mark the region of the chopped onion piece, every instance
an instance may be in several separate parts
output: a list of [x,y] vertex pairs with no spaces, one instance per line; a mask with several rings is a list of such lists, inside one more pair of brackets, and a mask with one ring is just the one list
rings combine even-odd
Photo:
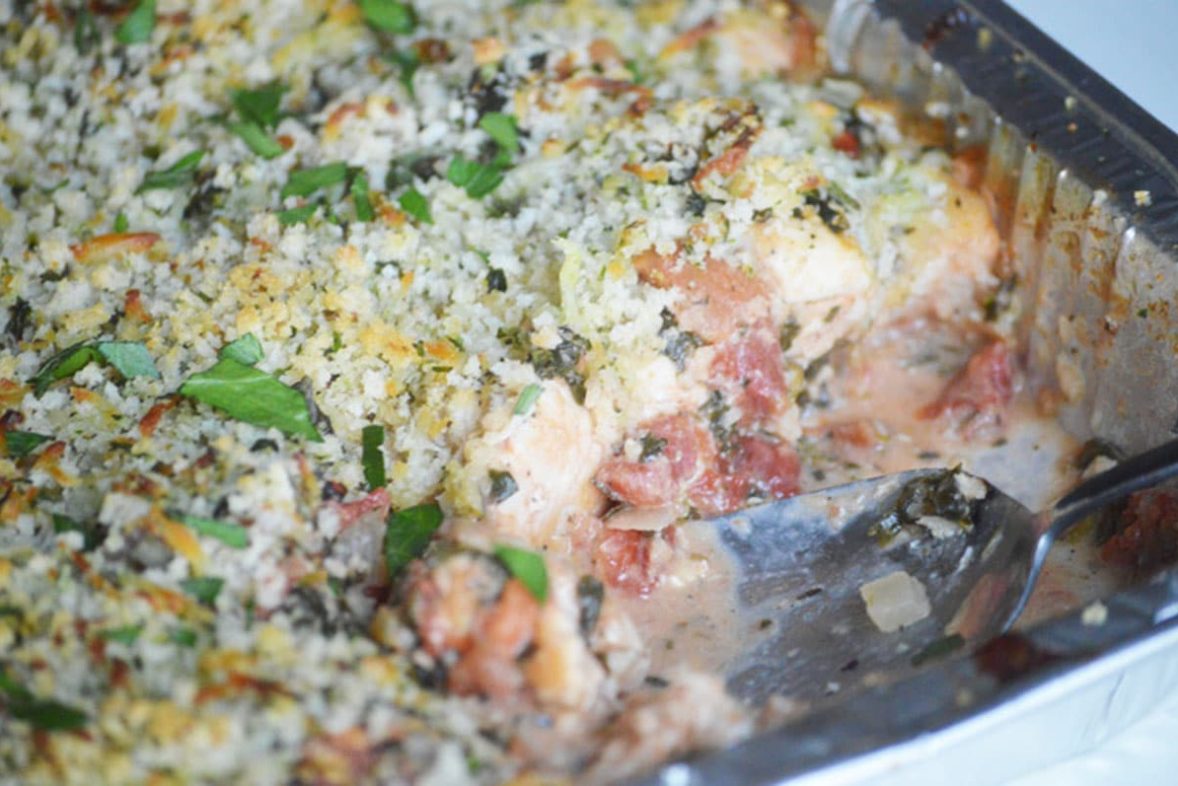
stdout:
[[884,633],[890,633],[927,617],[932,612],[926,591],[922,583],[904,571],[896,571],[883,577],[863,584],[859,589],[866,605],[867,614],[875,625]]

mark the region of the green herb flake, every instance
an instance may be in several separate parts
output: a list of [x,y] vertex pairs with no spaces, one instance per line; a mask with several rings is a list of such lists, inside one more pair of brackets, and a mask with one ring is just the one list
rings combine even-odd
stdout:
[[100,43],[101,37],[93,14],[87,7],[83,6],[76,15],[73,37],[74,44],[80,54],[86,55],[94,45]]
[[93,345],[79,344],[67,348],[59,352],[47,360],[41,367],[31,381],[35,397],[40,398],[53,382],[71,377],[91,362],[101,357]]
[[148,173],[145,177],[135,193],[137,194],[152,190],[171,189],[185,187],[191,184],[196,170],[205,154],[204,150],[198,150],[185,155],[167,169]]
[[382,449],[385,441],[385,429],[379,425],[370,425],[363,427],[361,436],[362,448],[362,464],[366,483],[371,490],[382,488],[387,484],[385,462]]
[[227,125],[228,129],[242,140],[251,151],[267,160],[275,158],[283,154],[285,150],[280,143],[267,133],[261,126],[254,122],[232,122]]
[[411,562],[425,552],[433,535],[442,524],[443,514],[440,507],[435,503],[427,503],[391,513],[388,519],[383,546],[386,569],[389,577],[394,577]]
[[527,550],[505,545],[497,545],[494,549],[495,556],[501,561],[512,575],[522,583],[538,602],[542,603],[546,601],[548,593],[548,577],[545,562],[540,554]]
[[83,551],[91,551],[102,542],[102,534],[96,526],[83,524],[65,515],[54,513],[52,518],[54,533],[59,534],[70,532],[80,532],[83,536]]
[[247,366],[254,366],[264,358],[264,350],[259,340],[250,332],[223,346],[218,355],[218,359],[231,359]]
[[224,580],[217,577],[198,577],[183,580],[180,584],[182,590],[202,604],[210,605],[214,603],[224,584]]
[[14,458],[21,458],[28,455],[39,446],[52,440],[52,437],[38,433],[15,430],[3,433],[8,456]]
[[415,95],[413,79],[421,63],[416,53],[411,50],[406,51],[392,50],[383,56],[386,61],[398,68],[399,74],[399,80],[411,97]]
[[115,29],[115,37],[118,42],[127,45],[146,42],[150,40],[155,24],[156,12],[156,0],[141,0]]
[[201,535],[213,538],[234,549],[246,549],[249,544],[248,529],[238,524],[214,519],[185,515],[181,515],[177,518],[185,525]]
[[280,118],[281,99],[287,88],[279,82],[274,82],[255,89],[235,89],[230,92],[231,103],[243,121],[256,124],[261,130],[268,130],[276,126]]
[[130,625],[115,628],[111,628],[103,630],[98,633],[99,637],[106,641],[111,641],[124,644],[129,646],[134,644],[140,636],[144,627],[143,625]]
[[175,644],[184,647],[191,648],[195,646],[198,638],[196,631],[189,628],[177,628],[169,632],[168,636],[168,640]]
[[490,486],[490,502],[497,503],[504,501],[514,495],[518,490],[518,485],[514,478],[509,472],[500,470],[489,470]]
[[318,205],[313,203],[293,208],[279,211],[276,215],[281,225],[287,226],[305,222],[308,219],[316,212]]
[[413,216],[423,223],[432,225],[433,221],[428,202],[424,196],[414,188],[410,188],[400,196],[398,201],[402,209],[407,213]]
[[357,220],[361,222],[371,222],[376,216],[369,195],[369,182],[367,176],[362,172],[357,172],[353,178],[349,188],[353,203]]
[[291,196],[306,197],[320,190],[346,181],[348,177],[348,166],[342,162],[334,162],[320,166],[297,170],[290,173],[287,183],[283,188],[280,195],[283,200]]
[[458,155],[451,162],[447,171],[447,179],[453,184],[464,189],[471,198],[479,199],[493,192],[502,182],[504,178],[502,165],[496,162],[481,164]]
[[270,375],[231,358],[221,360],[210,369],[190,376],[179,389],[180,394],[217,408],[235,419],[264,428],[272,427],[291,435],[302,436],[319,443],[322,438],[312,421],[311,413],[303,394]]
[[411,33],[416,25],[415,15],[410,5],[394,0],[358,0],[358,5],[366,22],[375,29],[384,32],[395,34],[404,34]]
[[159,379],[160,375],[151,356],[144,345],[139,342],[116,341],[114,342],[101,342],[96,345],[96,349],[101,357],[118,371],[125,378],[145,377]]
[[542,393],[543,389],[541,385],[537,383],[530,383],[521,392],[513,409],[513,414],[519,416],[526,415],[532,408],[536,401]]
[[87,716],[82,712],[68,705],[52,700],[37,699],[30,691],[10,677],[4,669],[0,666],[0,690],[5,696],[6,710],[11,717],[29,724],[36,729],[46,731],[65,731],[78,729],[87,723]]
[[113,231],[116,233],[124,233],[128,231],[129,227],[129,222],[126,215],[123,212],[119,212],[116,216],[113,225]]
[[500,149],[510,154],[515,153],[518,149],[519,145],[517,121],[513,115],[496,112],[490,112],[483,116],[478,125],[485,132],[499,145]]

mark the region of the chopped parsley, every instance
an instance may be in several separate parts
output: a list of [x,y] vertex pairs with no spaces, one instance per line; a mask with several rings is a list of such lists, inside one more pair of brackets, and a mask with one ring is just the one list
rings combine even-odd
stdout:
[[[141,0],[115,29],[115,37],[118,42],[127,45],[146,42],[150,40],[156,19],[156,0]],[[93,25],[92,19],[89,24]]]
[[362,464],[366,483],[371,490],[382,488],[387,484],[387,480],[383,450],[385,439],[385,431],[382,425],[370,425],[364,427],[361,434],[362,454]]
[[281,99],[287,88],[279,82],[273,82],[256,89],[235,89],[230,92],[231,103],[241,119],[245,122],[254,124],[263,129],[268,130],[276,126],[280,118]]
[[35,397],[41,397],[54,382],[71,377],[91,362],[96,361],[109,363],[125,378],[142,377],[159,378],[159,373],[144,345],[138,342],[116,341],[74,345],[58,353],[45,362],[31,381]]
[[503,171],[504,167],[496,161],[484,164],[469,160],[458,154],[451,162],[446,173],[447,179],[454,185],[465,189],[468,195],[472,198],[479,199],[491,193],[502,183],[504,178]]
[[506,545],[496,545],[494,549],[495,555],[515,578],[520,581],[529,592],[538,602],[542,603],[546,601],[548,593],[548,577],[545,562],[539,554],[528,550]]
[[276,215],[281,225],[292,225],[305,222],[308,219],[315,213],[319,206],[313,203],[285,210],[279,211]]
[[521,416],[527,414],[532,408],[534,404],[543,391],[542,385],[535,383],[530,383],[521,392],[513,409],[513,414]]
[[251,151],[265,159],[273,159],[285,152],[283,146],[271,136],[260,126],[253,122],[243,121],[228,123],[227,128],[241,139]]
[[113,231],[116,233],[124,233],[128,231],[129,227],[129,222],[126,216],[123,212],[119,212],[116,216],[113,225]]
[[144,625],[130,625],[114,628],[110,628],[103,630],[98,633],[99,637],[106,641],[111,641],[124,644],[129,646],[135,643],[142,633]]
[[424,196],[414,188],[411,187],[401,195],[398,201],[402,209],[407,213],[413,216],[421,222],[427,224],[432,224],[433,222],[428,202]]
[[395,34],[405,34],[410,33],[416,28],[416,18],[412,8],[408,4],[391,0],[358,0],[358,5],[365,21],[373,28],[380,31]]
[[180,584],[182,590],[202,604],[212,605],[215,601],[224,585],[224,579],[216,577],[196,577],[183,580]]
[[312,421],[312,415],[306,399],[303,394],[269,374],[230,358],[225,358],[206,371],[194,374],[185,381],[178,392],[183,395],[219,409],[235,419],[265,428],[273,427],[289,435],[305,437],[316,442],[322,441],[322,437]]
[[15,430],[4,432],[4,442],[8,456],[15,458],[21,458],[28,455],[39,446],[53,439],[49,436],[32,432]]
[[499,146],[501,150],[509,154],[515,153],[519,148],[517,121],[513,115],[496,112],[489,112],[482,117],[478,124],[479,128],[486,132]]
[[433,536],[443,521],[443,513],[437,503],[428,503],[390,513],[387,522],[383,548],[386,569],[389,577],[394,577],[411,562],[425,552]]
[[145,177],[136,191],[137,194],[152,190],[160,190],[180,188],[191,185],[197,168],[206,153],[202,150],[198,150],[185,155],[171,166],[161,171],[149,172]]
[[290,173],[287,183],[281,191],[280,195],[283,200],[291,196],[306,197],[322,189],[345,182],[348,177],[348,166],[342,162],[334,162],[320,166],[297,170]]
[[85,713],[68,705],[52,700],[38,699],[26,688],[11,678],[4,669],[0,666],[0,691],[4,696],[5,711],[13,718],[24,722],[41,731],[65,731],[78,729],[85,725],[88,719]]
[[370,186],[367,176],[361,171],[356,171],[348,188],[354,205],[356,220],[362,222],[368,222],[374,220],[375,214],[369,195]]
[[213,538],[232,548],[239,549],[246,549],[249,544],[248,530],[239,524],[214,519],[185,515],[179,515],[178,519],[183,524],[201,535]]
[[218,354],[219,359],[231,359],[248,366],[254,366],[264,358],[264,351],[258,339],[252,333],[248,333],[222,347]]

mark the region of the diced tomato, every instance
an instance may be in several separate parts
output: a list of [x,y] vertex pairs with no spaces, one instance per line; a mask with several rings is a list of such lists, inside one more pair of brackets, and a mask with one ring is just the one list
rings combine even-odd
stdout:
[[594,557],[596,572],[610,586],[641,596],[648,595],[657,582],[657,577],[652,575],[651,568],[652,533],[629,530],[608,530],[598,544]]
[[680,414],[658,418],[643,425],[644,436],[663,442],[656,455],[634,461],[619,456],[608,460],[599,470],[596,476],[597,485],[611,498],[639,507],[655,507],[679,501],[688,487],[700,474],[703,468],[714,461],[715,445],[711,435],[695,415]]
[[757,278],[719,260],[709,259],[705,265],[699,266],[683,260],[678,254],[664,255],[650,249],[634,257],[633,263],[640,280],[662,289],[675,289],[685,296],[675,308],[675,315],[682,329],[696,334],[710,343],[723,340],[740,328],[753,324],[766,315],[763,287]]
[[781,499],[798,494],[801,464],[798,455],[790,445],[756,435],[739,437],[733,455],[726,463],[727,475],[745,486],[745,500],[752,492],[763,499]]
[[759,329],[734,339],[718,350],[712,365],[713,377],[718,380],[742,414],[742,424],[749,425],[757,423],[781,412],[788,403],[788,389],[785,378],[784,358],[777,340],[769,330]]
[[834,149],[844,153],[849,157],[853,159],[859,158],[861,154],[861,146],[859,140],[853,132],[849,130],[845,130],[833,137],[831,145]]
[[1100,551],[1102,559],[1112,564],[1145,572],[1178,560],[1178,493],[1162,489],[1155,489],[1134,494],[1129,499],[1123,513],[1124,529],[1105,543]]
[[936,401],[922,408],[918,414],[923,419],[947,418],[961,427],[967,436],[972,436],[989,427],[1001,424],[1013,395],[1013,359],[1005,342],[999,340],[991,343],[976,352],[962,369],[949,381]]

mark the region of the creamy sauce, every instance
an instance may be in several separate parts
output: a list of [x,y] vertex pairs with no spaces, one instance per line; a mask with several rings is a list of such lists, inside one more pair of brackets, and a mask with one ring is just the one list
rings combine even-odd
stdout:
[[[922,467],[950,467],[958,465],[987,480],[1034,511],[1045,508],[1078,481],[1072,461],[1080,446],[1055,420],[1038,412],[1027,391],[1019,391],[1006,411],[1003,425],[984,439],[966,441],[937,421],[918,418],[917,412],[943,390],[950,371],[960,366],[965,356],[959,340],[954,356],[947,342],[938,347],[937,340],[894,331],[867,342],[828,383],[832,403],[825,408],[811,407],[804,422],[808,449],[804,452],[803,493],[860,479]],[[720,544],[711,524],[688,522],[678,527],[675,561],[669,573],[647,599],[629,598],[626,605],[649,647],[655,677],[679,666],[723,674],[757,638],[756,621],[743,612],[735,591],[740,568]],[[1020,625],[1028,625],[1108,593],[1113,587],[1109,572],[1097,570],[1095,548],[1080,542],[1057,545]],[[857,445],[845,440],[845,424],[866,424],[871,444]]]

